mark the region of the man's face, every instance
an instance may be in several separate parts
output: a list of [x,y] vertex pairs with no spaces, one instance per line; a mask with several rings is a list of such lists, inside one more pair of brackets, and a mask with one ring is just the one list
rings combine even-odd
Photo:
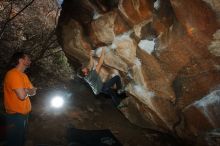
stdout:
[[85,76],[89,75],[88,74],[88,69],[87,68],[83,68],[82,71]]
[[22,63],[26,68],[30,67],[31,63],[30,57],[27,55],[26,54],[24,58],[22,58]]

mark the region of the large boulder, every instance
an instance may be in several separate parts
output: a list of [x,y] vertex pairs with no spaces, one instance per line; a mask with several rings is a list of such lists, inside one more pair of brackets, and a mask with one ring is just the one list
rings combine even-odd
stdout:
[[[205,135],[219,127],[219,120],[218,116],[219,110],[219,95],[213,98],[211,91],[217,95],[219,92],[212,90],[220,84],[219,31],[220,27],[219,20],[219,1],[215,0],[141,0],[134,1],[132,0],[123,0],[105,1],[87,1],[75,3],[65,0],[64,3],[57,30],[60,43],[67,55],[82,64],[88,61],[88,54],[91,49],[95,50],[97,57],[100,55],[100,47],[105,46],[107,49],[104,64],[102,76],[104,78],[117,74],[121,75],[124,84],[126,88],[126,93],[128,97],[123,102],[129,106],[121,110],[127,119],[139,126],[172,133],[191,140],[198,135]],[[75,11],[71,12],[79,4],[79,12]]]

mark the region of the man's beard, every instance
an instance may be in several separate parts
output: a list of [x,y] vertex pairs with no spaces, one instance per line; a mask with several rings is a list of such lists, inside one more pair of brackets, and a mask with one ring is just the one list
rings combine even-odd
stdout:
[[30,67],[30,63],[29,65],[25,65],[25,69],[28,69]]

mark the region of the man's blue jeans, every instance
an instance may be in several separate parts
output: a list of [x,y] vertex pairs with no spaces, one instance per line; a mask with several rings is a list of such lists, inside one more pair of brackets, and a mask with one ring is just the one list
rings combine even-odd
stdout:
[[6,115],[7,129],[7,139],[6,146],[24,146],[25,142],[25,137],[27,126],[28,119],[28,115],[14,114],[8,114]]
[[121,101],[117,94],[117,93],[112,90],[112,88],[116,83],[116,90],[118,90],[122,88],[121,80],[119,76],[117,76],[119,75],[115,76],[109,80],[107,81],[103,84],[102,93],[109,94],[107,95],[111,96],[112,99],[114,104],[115,104],[115,106],[119,105],[120,101]]

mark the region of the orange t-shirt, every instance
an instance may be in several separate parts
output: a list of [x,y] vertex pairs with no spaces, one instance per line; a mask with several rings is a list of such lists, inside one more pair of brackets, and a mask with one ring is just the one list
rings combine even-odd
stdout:
[[31,105],[29,97],[28,96],[25,100],[21,100],[16,94],[14,90],[14,89],[25,88],[33,88],[33,87],[29,79],[26,74],[21,72],[15,68],[14,68],[10,70],[9,70],[6,75],[4,81],[4,105],[7,113],[14,114],[12,113],[28,114],[31,110]]

